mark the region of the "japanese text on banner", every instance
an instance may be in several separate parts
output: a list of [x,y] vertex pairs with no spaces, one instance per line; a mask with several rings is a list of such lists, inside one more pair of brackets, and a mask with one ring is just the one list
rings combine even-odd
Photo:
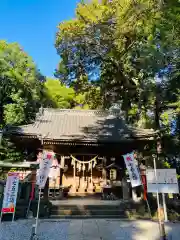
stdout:
[[8,175],[6,183],[6,187],[5,187],[3,203],[2,209],[2,213],[13,213],[15,212],[16,202],[17,195],[18,191],[19,181],[19,174],[15,172],[9,172]]
[[139,172],[135,164],[134,155],[133,153],[128,153],[130,154],[123,155],[124,160],[126,165],[127,171],[128,169],[129,176],[131,183],[132,187],[136,187],[142,185],[142,184]]
[[50,171],[50,167],[51,168],[54,157],[54,154],[49,152],[44,152],[43,155],[43,157],[40,162],[40,168],[37,175],[37,185],[39,185],[39,188],[44,188]]

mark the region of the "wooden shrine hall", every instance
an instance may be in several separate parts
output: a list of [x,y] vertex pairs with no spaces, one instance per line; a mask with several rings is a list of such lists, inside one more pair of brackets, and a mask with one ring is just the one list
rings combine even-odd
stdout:
[[121,187],[123,179],[126,178],[126,174],[124,162],[122,155],[135,150],[141,151],[145,145],[150,144],[154,141],[155,133],[152,129],[139,129],[127,125],[118,111],[77,110],[53,109],[41,109],[37,115],[35,121],[30,124],[18,127],[13,132],[13,138],[29,153],[36,152],[40,162],[42,155],[42,150],[53,151],[55,154],[54,162],[49,177],[49,188],[58,190],[60,187],[69,188],[69,194],[90,194],[102,191],[102,187],[107,184],[113,184]]

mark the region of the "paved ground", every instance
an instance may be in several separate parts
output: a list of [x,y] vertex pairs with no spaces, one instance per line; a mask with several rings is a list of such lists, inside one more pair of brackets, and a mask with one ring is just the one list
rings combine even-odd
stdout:
[[[94,220],[89,219],[85,220],[71,220],[53,221],[49,221],[41,220],[39,223],[38,234],[39,240],[113,240],[159,240],[158,224],[153,222],[147,221],[132,221],[106,220],[101,219],[99,220]],[[22,220],[12,223],[8,222],[4,222],[0,224],[0,240],[30,240],[31,227],[34,221],[30,220]],[[169,224],[166,226],[166,230],[169,234],[168,240],[180,240],[180,224],[175,224]]]

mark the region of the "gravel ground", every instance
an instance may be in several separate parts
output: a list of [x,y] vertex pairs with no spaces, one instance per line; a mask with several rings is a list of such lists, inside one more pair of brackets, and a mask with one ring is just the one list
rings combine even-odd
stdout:
[[[128,221],[112,220],[98,219],[100,220],[92,219],[85,220],[60,220],[58,221],[42,220],[39,222],[38,231],[38,240],[103,240],[159,240],[159,231],[158,224],[154,222],[146,221]],[[31,230],[32,225],[34,224],[34,220],[20,220],[13,223],[9,222],[4,222],[0,224],[0,240],[30,240]],[[172,224],[168,223],[166,227],[166,232],[168,232],[169,236],[168,240],[180,240],[180,224]]]

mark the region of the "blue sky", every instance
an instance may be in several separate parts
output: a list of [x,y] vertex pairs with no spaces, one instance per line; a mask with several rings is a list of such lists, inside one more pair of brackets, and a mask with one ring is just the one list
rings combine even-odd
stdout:
[[18,42],[22,47],[33,59],[42,73],[47,76],[53,76],[54,69],[55,69],[58,63],[59,59],[54,46],[56,29],[57,25],[62,21],[67,20],[73,18],[75,14],[75,10],[78,0],[0,0],[0,39],[4,39],[10,42]]

